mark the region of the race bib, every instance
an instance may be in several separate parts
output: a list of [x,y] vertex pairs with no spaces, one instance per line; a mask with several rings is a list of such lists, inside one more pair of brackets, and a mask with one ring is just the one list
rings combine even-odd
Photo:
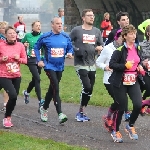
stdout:
[[124,74],[123,79],[123,85],[131,85],[135,84],[136,80],[135,74]]
[[96,35],[93,35],[83,34],[83,43],[91,44],[95,44],[96,39],[95,36]]
[[36,57],[35,54],[34,49],[32,49],[31,53],[31,57]]
[[8,72],[11,73],[15,73],[20,71],[19,66],[19,64],[15,62],[13,63],[7,63],[6,66]]
[[150,70],[150,61],[148,61],[147,66],[146,66],[149,72]]
[[112,31],[106,30],[106,31],[106,35],[110,35],[108,34]]
[[60,57],[64,57],[64,49],[62,48],[51,48],[51,57],[56,57],[54,58]]
[[23,32],[19,32],[17,37],[20,39],[23,39],[25,35],[25,33]]

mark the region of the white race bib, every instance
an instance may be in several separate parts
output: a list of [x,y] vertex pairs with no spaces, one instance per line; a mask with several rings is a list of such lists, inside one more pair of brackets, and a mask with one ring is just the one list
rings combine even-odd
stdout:
[[127,74],[125,73],[123,77],[123,85],[131,85],[135,84],[136,80],[135,74]]
[[51,57],[57,57],[55,58],[60,57],[64,57],[64,49],[62,48],[51,48]]
[[96,35],[93,35],[83,34],[83,43],[91,44],[95,44],[96,39],[95,36]]
[[109,30],[106,30],[106,35],[110,35],[108,34],[112,31]]
[[13,63],[7,63],[6,65],[7,71],[11,73],[15,73],[20,71],[19,66],[19,64],[15,62]]

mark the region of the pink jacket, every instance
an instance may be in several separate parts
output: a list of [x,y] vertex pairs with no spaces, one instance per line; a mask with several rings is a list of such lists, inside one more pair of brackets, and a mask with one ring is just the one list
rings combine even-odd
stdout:
[[[0,77],[10,78],[14,78],[19,77],[21,76],[20,69],[20,64],[26,64],[27,62],[27,57],[24,45],[22,43],[18,42],[17,42],[13,45],[9,45],[5,42],[1,42],[0,45]],[[18,60],[14,59],[15,54],[20,56],[20,59]],[[7,61],[2,61],[3,56],[7,56],[8,57]]]

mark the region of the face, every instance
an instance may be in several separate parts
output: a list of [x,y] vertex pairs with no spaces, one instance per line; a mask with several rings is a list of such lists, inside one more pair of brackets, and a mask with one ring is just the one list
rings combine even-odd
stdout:
[[62,17],[60,16],[64,16],[64,9],[61,9],[59,12],[59,16]]
[[23,22],[23,17],[21,16],[19,16],[19,20],[18,18],[19,22]]
[[121,17],[120,21],[117,21],[121,28],[125,27],[125,26],[129,25],[129,20],[128,16],[121,16]]
[[54,18],[52,25],[52,28],[55,33],[60,33],[62,30],[62,22],[61,18]]
[[136,38],[136,32],[134,31],[127,33],[126,37],[125,35],[124,37],[126,41],[126,42],[130,43],[134,43]]
[[5,35],[5,31],[6,25],[4,25],[0,27],[0,33],[4,35]]
[[16,39],[17,34],[16,34],[15,30],[11,29],[9,29],[6,34],[6,37],[8,41],[15,41]]
[[105,17],[106,20],[109,20],[110,16],[108,13]]
[[88,25],[93,25],[95,16],[94,17],[94,13],[91,11],[89,12],[87,12],[84,17],[82,17],[84,23]]
[[39,22],[35,22],[35,23],[32,28],[33,31],[40,32],[41,30],[41,23]]
[[122,45],[123,40],[122,37],[123,36],[119,36],[117,40],[116,41],[118,45]]

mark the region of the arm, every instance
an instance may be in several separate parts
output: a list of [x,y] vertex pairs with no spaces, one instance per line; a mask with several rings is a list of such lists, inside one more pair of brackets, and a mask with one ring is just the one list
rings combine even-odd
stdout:
[[105,63],[108,56],[107,52],[107,48],[105,46],[101,53],[99,57],[98,57],[96,61],[96,65],[103,70],[104,70],[107,65]]
[[26,41],[27,43],[27,35],[25,35],[25,37],[20,41],[24,44]]
[[101,29],[104,30],[108,29],[109,28],[109,24],[108,26],[105,26],[105,22],[103,20],[101,24]]
[[67,51],[65,52],[73,54],[73,47],[70,37],[68,37],[67,44]]
[[114,70],[117,71],[123,71],[128,68],[125,67],[125,64],[121,64],[120,62],[121,58],[121,52],[119,50],[115,50],[113,53],[109,63],[109,67]]
[[35,44],[34,47],[35,56],[36,56],[38,62],[41,61],[42,61],[42,59],[40,55],[40,50],[43,46],[43,42],[42,37],[44,36],[41,36]]

